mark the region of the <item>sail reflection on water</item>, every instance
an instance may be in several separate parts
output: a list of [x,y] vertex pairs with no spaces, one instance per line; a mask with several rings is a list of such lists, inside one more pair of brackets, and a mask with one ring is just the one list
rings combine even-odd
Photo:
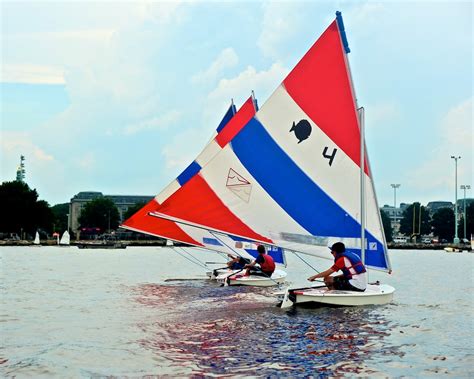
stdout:
[[152,351],[159,361],[167,362],[176,368],[176,372],[182,373],[185,367],[191,367],[188,375],[205,375],[211,372],[217,375],[261,375],[300,376],[317,374],[323,377],[352,374],[359,375],[382,374],[370,364],[372,356],[401,354],[395,348],[385,347],[384,338],[390,335],[391,325],[377,308],[321,308],[317,309],[295,308],[287,312],[269,305],[265,289],[229,288],[225,295],[217,288],[202,282],[184,282],[173,285],[142,285],[134,289],[135,300],[142,306],[152,307],[158,312],[152,320],[139,326],[144,335],[138,342],[141,347]]

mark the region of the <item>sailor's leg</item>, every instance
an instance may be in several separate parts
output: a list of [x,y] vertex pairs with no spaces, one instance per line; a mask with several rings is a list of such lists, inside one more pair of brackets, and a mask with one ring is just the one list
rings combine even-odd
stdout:
[[325,278],[324,276],[324,281],[326,285],[328,288],[329,289],[333,289],[333,277],[331,276],[326,276]]

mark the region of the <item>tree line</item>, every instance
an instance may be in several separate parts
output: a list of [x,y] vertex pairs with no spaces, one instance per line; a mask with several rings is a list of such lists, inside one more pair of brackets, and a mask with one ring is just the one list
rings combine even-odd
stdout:
[[[55,232],[62,232],[68,229],[68,223],[69,203],[59,204],[50,207],[46,201],[40,200],[36,189],[31,189],[25,182],[19,181],[11,181],[0,184],[0,203],[2,207],[0,214],[0,232],[4,234],[15,234],[22,238],[31,238],[37,230],[45,237],[51,235]],[[417,201],[404,210],[400,223],[400,233],[410,237],[414,236],[418,240],[423,235],[432,235],[437,237],[441,240],[452,242],[454,237],[454,211],[450,208],[441,208],[431,216],[427,209]],[[119,212],[113,201],[105,197],[100,197],[89,202],[85,205],[78,220],[81,228],[94,229],[100,234],[117,229],[121,221]],[[464,235],[464,215],[461,211],[458,225],[458,237],[467,238],[474,233],[473,221],[474,217],[474,203],[470,203],[466,209],[466,235]],[[381,216],[387,242],[393,241],[393,232],[388,215],[381,211]],[[134,206],[130,207],[123,216],[124,221],[146,204],[139,203]]]
[[[40,200],[36,189],[31,189],[26,182],[19,181],[11,181],[0,184],[0,204],[2,204],[2,212],[0,212],[0,233],[7,237],[15,235],[22,239],[30,239],[37,231],[44,237],[48,237],[57,232],[61,233],[68,229],[69,203],[58,204],[51,207],[46,201]],[[105,197],[101,197],[90,202],[85,205],[78,220],[81,228],[97,230],[98,234],[117,229],[121,221],[119,212],[113,201]],[[129,208],[124,215],[125,220],[145,204],[141,203]]]
[[[421,236],[431,235],[438,238],[439,241],[453,242],[455,235],[455,214],[452,208],[443,208],[439,209],[431,215],[428,209],[420,204],[418,201],[405,208],[400,223],[399,233],[414,239],[419,243]],[[474,203],[471,202],[466,208],[466,233],[464,234],[464,211],[462,207],[458,214],[457,230],[458,238],[463,239],[463,238],[470,239],[471,234],[474,234],[474,228],[473,224],[474,214]],[[387,241],[390,242],[393,240],[393,232],[389,216],[381,209],[382,221]]]

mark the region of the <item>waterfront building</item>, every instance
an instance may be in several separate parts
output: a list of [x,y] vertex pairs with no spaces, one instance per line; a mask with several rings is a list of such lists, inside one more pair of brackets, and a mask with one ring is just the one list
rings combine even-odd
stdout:
[[400,225],[400,221],[403,217],[403,213],[406,208],[407,208],[408,204],[402,203],[400,203],[400,207],[396,207],[388,205],[384,205],[381,209],[389,218],[391,223],[392,231],[392,232],[394,236],[399,234]]
[[80,192],[77,194],[70,200],[69,207],[68,228],[74,232],[78,232],[79,224],[78,220],[82,209],[88,202],[101,197],[104,197],[112,200],[117,207],[120,217],[120,222],[124,222],[123,218],[125,213],[128,209],[138,203],[148,203],[154,196],[128,195],[104,195],[100,192],[92,191],[87,191],[85,192]]
[[448,201],[432,201],[427,204],[426,208],[429,212],[431,216],[439,210],[439,209],[446,208],[454,209],[453,206],[454,206],[452,202]]

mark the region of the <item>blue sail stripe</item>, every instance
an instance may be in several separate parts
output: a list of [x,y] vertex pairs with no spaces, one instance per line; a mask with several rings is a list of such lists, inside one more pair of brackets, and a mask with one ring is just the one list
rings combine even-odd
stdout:
[[[284,252],[282,248],[274,246],[272,246],[267,249],[267,253],[273,258],[275,263],[280,264],[285,264]],[[240,237],[232,236],[228,235],[235,241],[246,242],[250,243],[254,243],[255,242]],[[247,253],[255,258],[259,255],[256,249],[244,249]]]
[[217,133],[219,133],[224,127],[232,118],[235,114],[236,112],[236,108],[234,104],[231,104],[231,105],[227,111],[223,118],[216,129]]
[[214,238],[204,237],[202,239],[204,244],[211,245],[219,246],[223,246],[221,242]]
[[[282,209],[300,225],[315,236],[326,236],[360,238],[360,223],[350,215],[307,176],[283,150],[276,143],[257,119],[253,118],[231,142],[234,153],[254,178],[262,187],[279,205]],[[366,237],[368,245],[374,249],[367,249],[366,262],[369,266],[388,268],[383,249],[383,244],[367,231]]]
[[178,183],[182,186],[201,170],[201,166],[195,161],[194,161],[177,177]]

